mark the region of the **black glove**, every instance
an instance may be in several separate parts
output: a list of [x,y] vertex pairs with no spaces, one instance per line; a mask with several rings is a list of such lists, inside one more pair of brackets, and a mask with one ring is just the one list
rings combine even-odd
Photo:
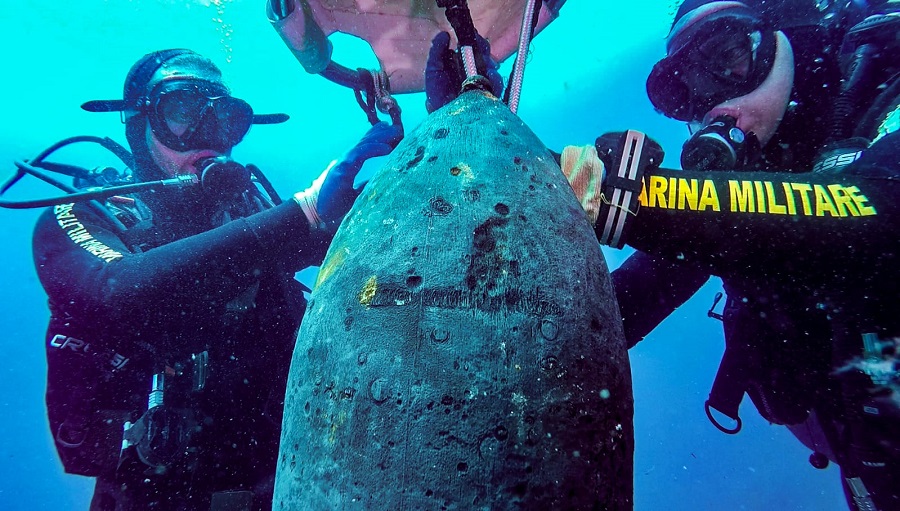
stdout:
[[[623,145],[625,132],[607,132],[598,137],[595,142],[595,147],[599,157],[606,167],[608,172],[614,174],[618,172],[618,168],[626,148]],[[647,152],[647,168],[658,168],[664,157],[665,153],[660,144],[648,136],[647,141],[642,150]]]
[[658,167],[663,160],[664,154],[662,147],[652,139],[641,132],[632,130],[602,134],[594,143],[598,156],[607,170],[603,177],[603,188],[606,198],[600,200],[595,227],[595,231],[601,244],[619,248],[623,246],[626,238],[625,232],[630,223],[626,221],[628,217],[636,214],[645,172]]
[[[450,35],[446,32],[439,32],[433,39],[426,66],[425,75],[426,108],[429,113],[435,111],[459,96],[462,84],[466,77],[465,71],[460,57],[456,51],[450,50]],[[485,39],[476,33],[476,46],[474,50],[476,66],[480,74],[490,81],[493,95],[500,97],[503,90],[503,81],[498,71],[497,63],[490,57],[490,43]]]

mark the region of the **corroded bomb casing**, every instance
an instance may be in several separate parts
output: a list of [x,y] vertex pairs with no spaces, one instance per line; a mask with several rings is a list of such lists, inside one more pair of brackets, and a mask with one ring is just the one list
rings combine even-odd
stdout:
[[469,92],[429,117],[418,129],[409,134],[367,186],[341,226],[325,258],[295,347],[288,386],[273,509],[301,510],[352,509],[631,509],[633,442],[631,379],[625,342],[606,265],[593,231],[557,164],[538,138],[498,100],[479,92]]

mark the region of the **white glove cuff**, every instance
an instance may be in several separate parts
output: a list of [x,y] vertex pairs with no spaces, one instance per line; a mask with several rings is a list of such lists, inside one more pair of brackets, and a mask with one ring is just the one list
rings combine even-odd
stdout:
[[310,226],[312,230],[323,229],[327,226],[320,216],[317,208],[318,198],[322,185],[329,171],[337,162],[337,160],[333,160],[317,179],[314,180],[310,187],[293,195],[293,199],[300,207],[309,222]]

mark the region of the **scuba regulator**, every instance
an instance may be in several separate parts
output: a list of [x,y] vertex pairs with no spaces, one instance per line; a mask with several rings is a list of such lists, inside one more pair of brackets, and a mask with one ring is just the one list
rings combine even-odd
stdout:
[[760,145],[756,136],[752,133],[746,134],[736,126],[736,119],[729,116],[719,116],[696,132],[687,140],[683,146],[681,157],[681,164],[683,169],[700,171],[711,170],[740,170],[754,160],[760,151]]
[[[200,159],[195,165],[199,179],[201,202],[204,210],[209,212],[213,225],[223,225],[234,218],[243,217],[268,209],[280,203],[276,192],[257,167],[250,165],[244,166],[225,156]],[[253,183],[258,182],[266,192],[264,196]]]
[[[17,168],[15,175],[0,187],[0,197],[24,177],[30,175],[63,191],[65,195],[20,201],[0,199],[0,207],[11,209],[39,208],[83,201],[95,212],[107,220],[117,233],[123,236],[127,228],[104,203],[110,197],[177,188],[198,188],[201,206],[209,210],[215,226],[238,216],[245,216],[269,208],[282,202],[271,183],[255,165],[244,166],[225,156],[202,159],[195,164],[196,174],[180,175],[155,181],[135,182],[131,170],[136,165],[133,155],[120,144],[107,137],[79,136],[65,139],[49,147],[31,160],[14,162]],[[122,170],[107,166],[90,169],[75,165],[45,161],[57,150],[76,143],[96,143],[118,158],[125,166]],[[71,186],[51,174],[60,174],[72,178]]]

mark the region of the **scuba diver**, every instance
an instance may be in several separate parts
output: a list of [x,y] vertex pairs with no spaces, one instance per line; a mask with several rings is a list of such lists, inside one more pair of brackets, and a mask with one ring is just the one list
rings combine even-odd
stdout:
[[[285,114],[257,115],[246,102],[232,96],[214,62],[190,50],[176,49],[152,52],[136,62],[127,74],[122,100],[89,101],[82,108],[91,112],[121,112],[131,153],[116,144],[110,146],[129,166],[132,174],[103,172],[76,176],[87,189],[73,188],[39,218],[33,237],[34,260],[41,283],[48,295],[51,314],[47,337],[48,384],[46,402],[54,442],[66,472],[97,478],[91,510],[271,509],[285,387],[292,352],[305,304],[302,285],[293,278],[296,271],[320,262],[339,223],[361,191],[352,184],[365,160],[390,153],[403,136],[400,124],[377,123],[343,157],[331,165],[307,189],[282,202],[258,168],[233,161],[229,155],[252,125],[285,121]],[[33,170],[44,162],[46,153],[19,168]]]
[[[588,148],[567,147],[558,157],[602,244],[618,247],[627,244],[639,251],[612,274],[628,340],[632,346],[699,289],[711,274],[722,278],[728,296],[723,313],[709,312],[723,321],[727,347],[706,407],[709,419],[724,432],[737,433],[741,426],[737,408],[746,392],[764,418],[787,427],[813,451],[809,463],[818,468],[838,463],[849,507],[858,510],[900,510],[900,380],[896,359],[900,321],[897,314],[898,240],[896,234],[900,171],[900,6],[895,0],[871,5],[791,0],[776,2],[688,0],[680,5],[667,40],[667,56],[655,65],[647,81],[648,96],[662,114],[691,123],[693,134],[682,149],[682,171],[659,169],[664,151],[641,132],[603,134]],[[442,65],[440,47],[429,58],[431,89],[455,88],[460,79]],[[733,425],[721,425],[713,409],[733,420]],[[452,98],[427,103],[438,106]]]
[[[858,3],[822,11],[814,2],[782,2],[754,7],[736,2],[688,1],[681,5],[667,40],[667,56],[655,65],[647,80],[648,95],[657,110],[670,117],[696,124],[680,155],[684,172],[649,171],[642,181],[643,200],[633,208],[620,239],[640,251],[612,273],[629,341],[634,344],[699,288],[709,273],[721,277],[728,297],[722,317],[727,347],[707,403],[707,415],[723,432],[736,433],[741,427],[737,408],[746,392],[764,419],[786,426],[813,451],[810,464],[823,469],[830,460],[839,464],[849,507],[860,510],[900,508],[897,478],[900,467],[900,390],[895,355],[900,327],[896,318],[896,251],[896,180],[898,173],[900,78],[900,19],[890,2],[866,9]],[[716,410],[737,422],[732,428],[721,426],[710,410]]]

